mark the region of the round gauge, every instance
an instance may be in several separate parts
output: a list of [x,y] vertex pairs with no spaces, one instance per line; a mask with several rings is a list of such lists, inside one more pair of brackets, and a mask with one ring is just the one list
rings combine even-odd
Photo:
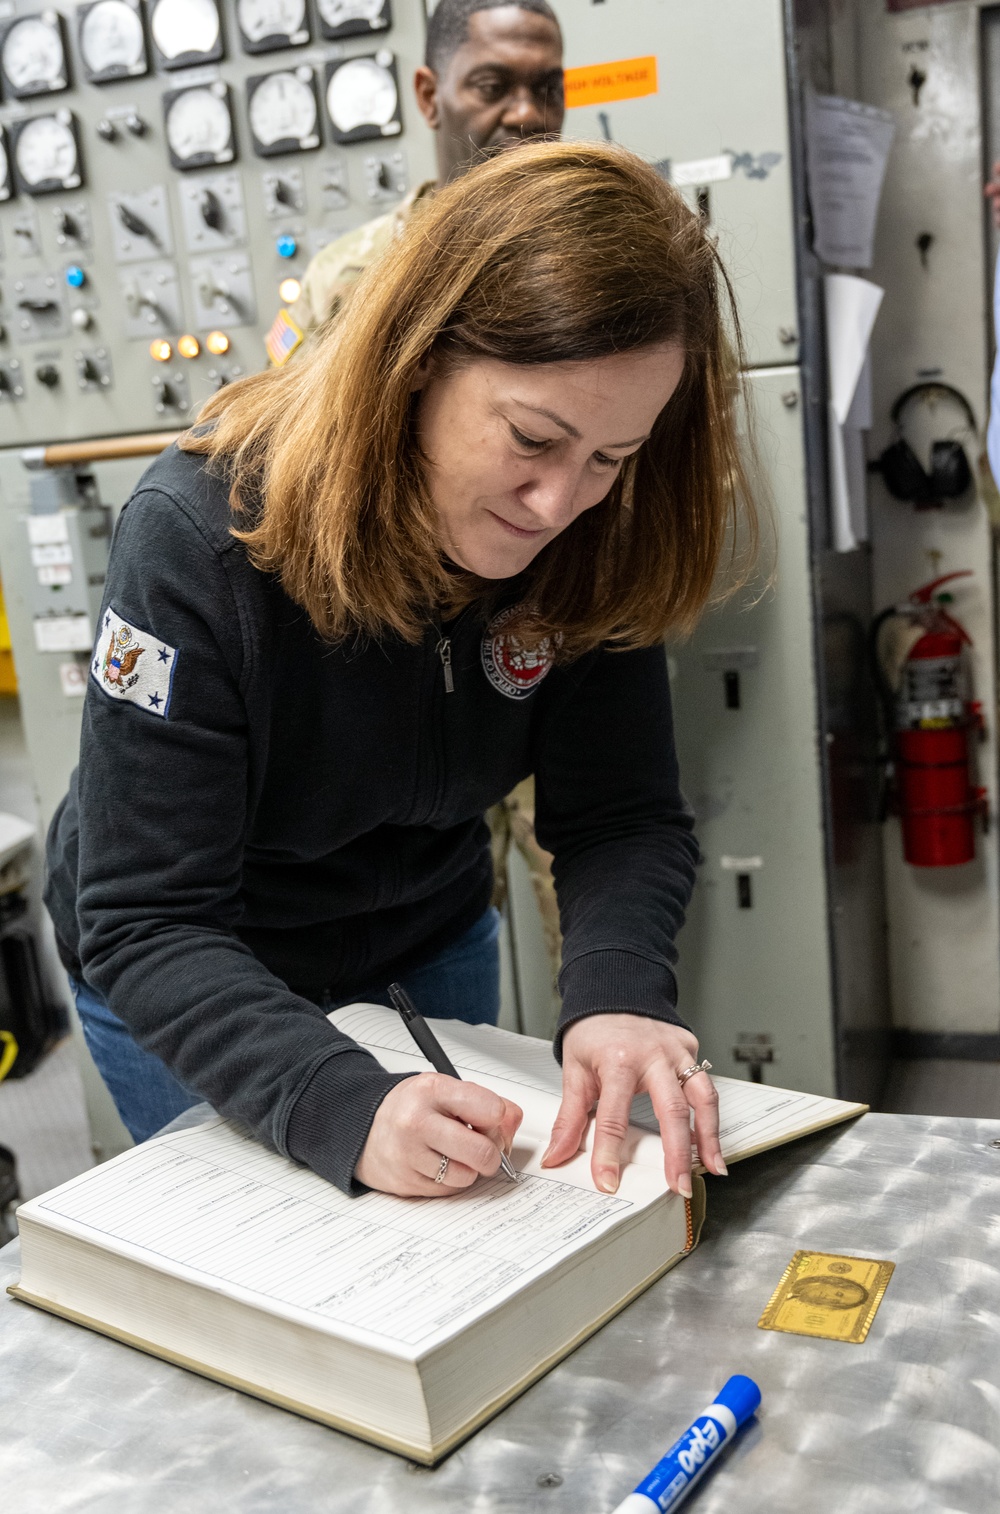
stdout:
[[390,70],[372,58],[358,58],[341,65],[331,74],[327,88],[327,104],[331,120],[339,132],[346,134],[364,126],[384,127],[392,121],[396,114],[398,99],[396,83]]
[[351,23],[362,22],[373,28],[381,21],[384,0],[318,0],[318,9],[322,18],[329,28],[337,29]]
[[189,89],[179,93],[168,107],[165,128],[168,145],[175,158],[180,161],[206,157],[217,161],[226,155],[231,156],[232,124],[228,105],[224,96],[216,93],[209,86]]
[[316,97],[309,83],[290,71],[274,73],[264,78],[254,91],[249,103],[249,119],[252,132],[257,142],[266,147],[280,141],[318,142]]
[[239,0],[237,11],[240,29],[249,42],[256,43],[270,37],[306,38],[306,11],[305,0]]
[[124,0],[100,0],[87,11],[82,21],[79,34],[80,47],[86,67],[93,75],[118,72],[129,73],[143,69],[145,65],[145,49],[141,21],[136,11]]
[[214,0],[159,0],[152,12],[151,29],[156,46],[167,61],[183,56],[213,53],[220,41],[219,14]]
[[46,183],[56,183],[69,188],[79,180],[77,144],[70,126],[55,116],[41,116],[29,121],[20,129],[14,149],[15,164],[21,179],[30,188]]
[[16,93],[38,93],[62,89],[66,84],[66,69],[63,45],[55,17],[51,21],[42,16],[30,16],[18,22],[8,31],[3,44],[1,61],[4,74]]

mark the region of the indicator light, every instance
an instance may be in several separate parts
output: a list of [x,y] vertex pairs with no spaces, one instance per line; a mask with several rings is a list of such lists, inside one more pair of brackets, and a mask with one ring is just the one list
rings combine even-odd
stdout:
[[283,303],[292,304],[297,301],[301,293],[301,283],[297,278],[289,277],[281,281],[279,285],[279,296]]
[[84,269],[78,265],[71,265],[66,269],[65,276],[65,280],[67,285],[72,288],[77,289],[81,288],[86,282],[86,274]]
[[179,355],[187,359],[193,359],[198,357],[200,353],[200,344],[197,338],[189,333],[179,337],[177,341],[177,350]]
[[217,356],[223,355],[229,351],[230,345],[230,340],[227,334],[220,330],[216,330],[209,333],[205,339],[205,345],[210,353]]
[[276,240],[276,249],[278,256],[284,259],[289,259],[294,257],[298,250],[298,243],[295,237],[286,234],[282,234]]
[[152,358],[158,362],[168,362],[172,355],[172,351],[170,343],[166,339],[160,338],[156,338],[150,344],[149,351]]

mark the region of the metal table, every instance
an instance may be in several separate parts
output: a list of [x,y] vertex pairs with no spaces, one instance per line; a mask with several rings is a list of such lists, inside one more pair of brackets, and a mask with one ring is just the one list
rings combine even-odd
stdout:
[[[89,1509],[105,1514],[305,1514],[508,1514],[600,1514],[613,1508],[732,1371],[747,1372],[762,1384],[763,1409],[686,1505],[700,1514],[995,1514],[1000,1505],[1000,1148],[1000,1122],[870,1115],[857,1122],[736,1166],[728,1180],[709,1179],[708,1217],[701,1245],[692,1255],[437,1468],[429,1471],[8,1299],[0,1303],[0,1506],[9,1514],[60,1514]],[[794,1250],[808,1247],[895,1260],[897,1267],[866,1344],[850,1345],[759,1331],[755,1323]],[[0,1284],[18,1274],[17,1242],[0,1251]]]

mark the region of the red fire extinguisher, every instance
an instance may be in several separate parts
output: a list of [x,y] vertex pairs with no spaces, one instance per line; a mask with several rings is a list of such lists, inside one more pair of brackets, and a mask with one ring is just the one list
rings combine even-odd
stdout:
[[[975,819],[986,818],[986,790],[974,786],[970,769],[970,733],[983,729],[979,704],[968,699],[964,647],[973,645],[966,630],[945,607],[951,595],[939,593],[942,585],[959,577],[970,576],[970,569],[944,575],[914,591],[907,602],[881,613],[873,628],[875,639],[887,619],[897,615],[922,632],[908,650],[891,704],[896,808],[901,818],[905,861],[919,867],[953,866],[972,860],[975,854]],[[885,688],[885,675],[880,665],[880,681]]]

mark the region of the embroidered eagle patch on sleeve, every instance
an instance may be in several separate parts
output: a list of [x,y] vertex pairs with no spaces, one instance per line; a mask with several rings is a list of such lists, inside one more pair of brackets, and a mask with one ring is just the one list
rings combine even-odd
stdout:
[[110,606],[104,612],[91,665],[91,677],[105,694],[116,700],[130,702],[161,718],[167,715],[170,703],[177,649],[124,620]]

